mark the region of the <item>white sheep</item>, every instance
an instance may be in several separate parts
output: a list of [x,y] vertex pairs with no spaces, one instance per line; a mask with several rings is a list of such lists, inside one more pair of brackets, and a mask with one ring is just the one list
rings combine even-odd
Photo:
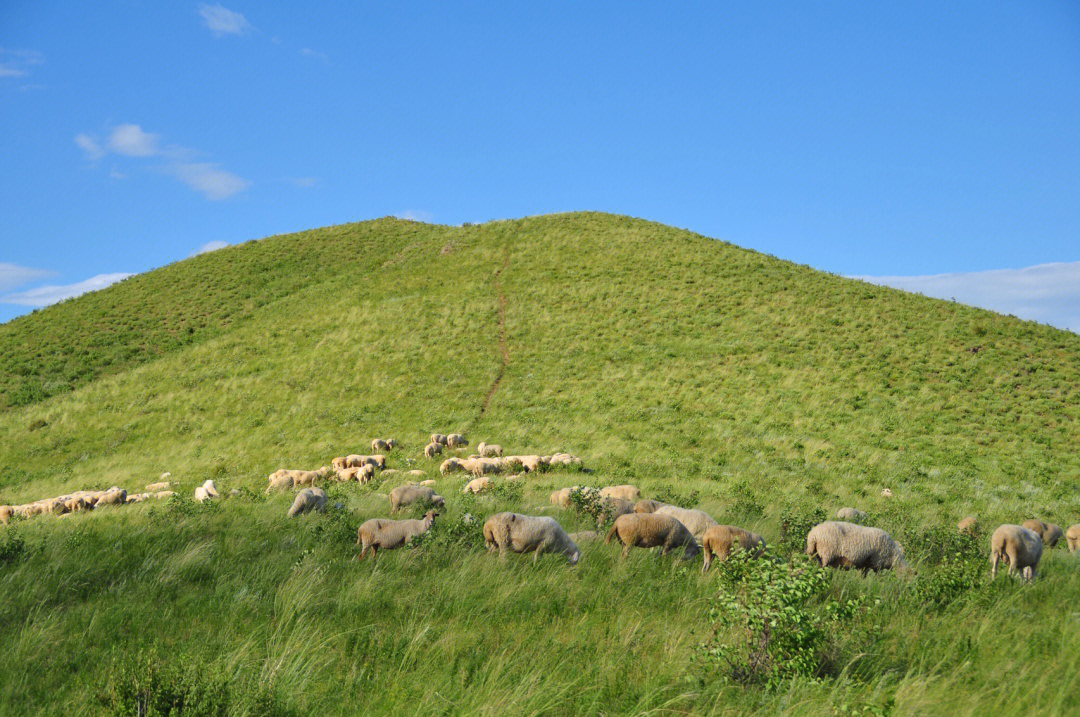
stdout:
[[372,450],[373,454],[392,451],[397,445],[396,439],[379,439],[377,438],[372,440]]
[[430,439],[430,443],[439,444],[445,446],[448,444],[448,437],[443,434],[436,434],[431,435]]
[[601,496],[615,498],[635,502],[640,501],[641,492],[638,488],[632,485],[625,484],[605,487],[600,490]]
[[477,445],[477,452],[480,457],[494,458],[503,456],[503,448],[499,445],[482,442]]
[[215,482],[212,480],[207,480],[200,486],[195,489],[194,498],[197,502],[204,502],[219,497]]
[[446,440],[446,445],[450,448],[458,448],[468,446],[469,442],[464,435],[455,433],[447,435]]
[[428,486],[422,486],[407,484],[393,488],[389,495],[393,511],[397,512],[400,508],[419,502],[428,501],[439,507],[445,507],[445,499]]
[[1074,552],[1080,549],[1080,524],[1073,524],[1066,532],[1066,536],[1069,552]]
[[309,487],[301,490],[296,496],[287,514],[290,518],[312,511],[325,512],[328,500],[327,495],[323,489],[316,487]]
[[499,550],[500,556],[504,558],[508,550],[517,553],[534,552],[534,564],[538,559],[540,554],[547,552],[560,553],[567,556],[571,565],[576,565],[580,557],[580,552],[577,546],[555,519],[545,516],[530,516],[513,513],[499,513],[488,518],[483,527],[484,538],[489,551]]
[[690,532],[699,543],[707,529],[719,524],[707,513],[697,509],[687,509],[671,505],[664,505],[654,511],[655,513],[672,516],[684,525]]
[[415,520],[403,520],[371,519],[362,524],[358,530],[357,545],[361,545],[362,549],[357,558],[358,561],[363,559],[370,547],[374,561],[377,557],[378,549],[392,550],[403,546],[412,538],[426,532],[430,529],[439,513],[433,510],[427,513],[423,519]]
[[464,493],[469,493],[478,494],[490,488],[492,484],[492,478],[485,476],[481,477],[475,478],[465,485],[462,491]]
[[854,523],[861,523],[866,521],[869,517],[866,512],[850,507],[843,507],[837,511],[836,517],[841,521],[844,521]]
[[1011,524],[1005,524],[998,527],[991,536],[991,558],[992,578],[996,577],[999,562],[1004,559],[1008,566],[1009,575],[1013,575],[1019,570],[1026,581],[1034,581],[1037,567],[1043,553],[1043,541],[1039,534],[1025,527]]
[[424,457],[431,459],[442,453],[442,444],[433,442],[426,445],[424,449]]
[[464,461],[455,457],[451,457],[443,462],[440,467],[440,472],[443,476],[466,470]]
[[903,573],[910,570],[904,558],[903,548],[884,530],[846,522],[826,521],[813,527],[808,533],[806,543],[806,555],[817,556],[822,566],[859,569],[863,572],[893,569]]

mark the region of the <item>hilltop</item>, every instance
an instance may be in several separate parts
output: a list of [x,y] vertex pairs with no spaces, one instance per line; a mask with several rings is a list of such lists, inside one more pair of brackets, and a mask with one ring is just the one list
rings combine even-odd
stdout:
[[[208,509],[133,506],[112,512],[28,521],[14,526],[29,547],[0,573],[1,704],[59,711],[86,710],[102,687],[92,668],[138,647],[213,669],[238,684],[273,683],[280,709],[311,711],[526,712],[822,712],[862,703],[899,712],[1077,711],[1080,645],[1071,598],[1080,588],[1080,562],[1053,550],[1035,587],[985,582],[941,611],[926,610],[894,576],[833,575],[832,590],[883,602],[859,626],[877,630],[823,684],[797,683],[774,693],[727,684],[689,657],[709,629],[704,617],[717,580],[640,554],[622,565],[615,550],[591,545],[573,572],[557,560],[500,562],[466,545],[433,544],[382,556],[378,568],[348,562],[359,521],[387,512],[386,485],[334,491],[345,515],[288,522],[283,517],[290,495],[260,499],[268,473],[282,467],[314,468],[385,435],[404,443],[392,466],[435,469],[419,455],[429,432],[455,430],[523,453],[567,450],[583,457],[592,474],[553,472],[527,484],[523,494],[460,502],[460,479],[445,482],[451,524],[464,510],[529,509],[562,485],[634,482],[646,493],[700,505],[722,521],[753,528],[775,543],[787,515],[855,504],[896,535],[918,534],[974,513],[986,526],[1038,516],[1067,525],[1080,521],[1080,335],[839,277],[656,223],[606,214],[572,213],[457,227],[384,219],[262,239],[189,259],[0,325],[0,503],[17,503],[76,488],[139,487],[170,470],[188,493],[206,478],[255,493]],[[587,521],[566,513],[559,520],[579,530]],[[919,581],[940,569],[926,561]],[[915,562],[930,560],[909,544]]]

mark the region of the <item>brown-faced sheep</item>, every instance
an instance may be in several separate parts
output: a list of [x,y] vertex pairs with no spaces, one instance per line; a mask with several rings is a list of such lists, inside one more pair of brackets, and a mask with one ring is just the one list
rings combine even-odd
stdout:
[[430,487],[408,484],[394,488],[389,495],[393,511],[397,512],[400,508],[419,502],[428,501],[439,507],[445,507],[445,500]]
[[467,483],[462,490],[463,493],[469,493],[478,494],[490,488],[492,484],[492,479],[489,477],[484,476],[484,477],[475,478]]
[[15,514],[15,510],[12,506],[4,505],[0,505],[0,524],[7,525],[11,519]]
[[443,434],[436,434],[431,435],[430,439],[430,443],[433,443],[445,446],[448,444],[448,437]]
[[850,507],[843,507],[837,511],[836,517],[841,521],[844,521],[852,523],[864,523],[869,517],[867,513],[861,510]]
[[1046,547],[1054,548],[1062,536],[1061,526],[1036,519],[1031,519],[1024,522],[1022,526],[1038,534]]
[[1065,533],[1067,544],[1070,553],[1080,550],[1080,524],[1073,524]]
[[480,442],[477,447],[477,454],[481,457],[493,458],[502,457],[504,452],[502,446],[495,444],[489,444],[484,442]]
[[171,489],[171,483],[168,481],[162,481],[160,482],[153,483],[146,485],[145,490],[147,492],[157,492]]
[[634,507],[634,513],[654,513],[660,508],[665,506],[667,504],[654,500],[648,499],[644,499],[637,502]]
[[813,527],[808,533],[806,541],[806,555],[817,557],[823,567],[855,568],[864,572],[892,569],[902,573],[910,570],[905,560],[902,546],[883,530],[840,521],[827,521]]
[[656,510],[655,513],[672,516],[684,525],[699,543],[707,529],[719,524],[710,515],[703,511],[695,509],[687,509],[671,505],[664,505]]
[[979,528],[977,519],[973,516],[967,516],[958,522],[957,526],[959,533],[973,536],[977,534]]
[[1010,524],[1005,524],[998,527],[991,536],[991,558],[992,578],[996,577],[999,562],[1004,559],[1008,566],[1009,575],[1014,575],[1018,570],[1026,581],[1035,580],[1037,567],[1043,553],[1043,541],[1038,533],[1026,527]]
[[362,560],[370,547],[374,561],[377,557],[378,549],[392,550],[403,546],[412,538],[426,532],[430,529],[439,513],[431,509],[422,520],[403,520],[371,519],[362,524],[358,530],[357,545],[361,545],[362,549],[356,560]]
[[443,462],[440,467],[440,473],[445,476],[454,473],[464,471],[466,470],[464,461],[455,457],[451,457]]
[[395,439],[379,439],[377,438],[372,440],[372,450],[373,454],[377,454],[390,451],[397,447],[397,443]]
[[534,564],[541,554],[546,552],[559,553],[567,556],[572,566],[578,562],[580,555],[579,548],[554,518],[543,516],[530,516],[513,513],[499,513],[488,518],[483,527],[483,532],[489,552],[497,548],[504,559],[508,550],[517,553],[534,552]]
[[442,444],[432,442],[426,445],[424,449],[424,457],[431,459],[442,453]]
[[765,541],[760,535],[731,525],[719,525],[708,529],[702,539],[702,549],[704,557],[702,573],[709,571],[714,554],[720,562],[727,560],[731,553],[733,548],[745,550],[753,550],[755,557],[759,557],[765,551]]
[[683,560],[692,560],[700,551],[699,544],[687,528],[673,516],[656,513],[648,514],[631,513],[617,517],[605,541],[609,545],[616,537],[623,546],[622,557],[627,557],[632,547],[650,548],[655,547],[662,547],[661,555],[665,555],[675,547],[684,546]]
[[641,491],[633,485],[624,484],[620,485],[604,487],[600,491],[601,496],[615,498],[635,502],[641,499]]
[[306,513],[314,511],[320,512],[325,512],[328,500],[326,493],[323,489],[316,487],[311,487],[300,490],[286,515],[291,518]]

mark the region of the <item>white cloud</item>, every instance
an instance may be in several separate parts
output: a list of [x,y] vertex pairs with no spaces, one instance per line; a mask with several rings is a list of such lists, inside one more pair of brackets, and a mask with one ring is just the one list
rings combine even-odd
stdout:
[[321,60],[325,63],[329,64],[329,56],[325,53],[321,52],[305,47],[299,51],[301,55]]
[[108,140],[108,148],[115,153],[132,157],[141,157],[152,156],[160,153],[157,134],[145,132],[139,125],[131,124],[122,124],[114,128]]
[[1013,269],[917,276],[852,277],[874,283],[945,299],[953,299],[962,303],[1016,316],[1080,333],[1080,262],[1043,264],[1019,269]]
[[433,215],[429,212],[421,210],[407,210],[403,212],[395,215],[397,218],[424,223],[431,223],[433,220]]
[[0,77],[22,77],[26,75],[27,71],[16,67],[10,64],[0,64]]
[[29,75],[29,67],[44,63],[44,56],[39,52],[34,50],[12,49],[0,47],[0,78],[11,77],[24,77]]
[[208,253],[213,252],[226,247],[230,244],[227,242],[217,240],[208,242],[198,249],[192,256],[195,256]]
[[25,267],[13,264],[0,262],[0,291],[7,291],[39,279],[43,279],[53,275],[55,273],[50,271]]
[[98,275],[74,284],[56,286],[52,285],[42,286],[22,292],[0,296],[0,303],[12,304],[39,308],[46,306],[93,291],[99,290],[134,275],[130,273],[111,273]]
[[104,156],[105,152],[97,140],[89,134],[81,133],[75,137],[75,142],[84,152],[87,160],[92,162],[100,159]]
[[166,168],[166,171],[193,189],[202,193],[210,200],[220,200],[228,198],[246,189],[251,183],[221,168],[217,164],[209,163],[176,163]]
[[209,5],[204,3],[199,6],[199,14],[203,19],[206,25],[217,38],[226,35],[243,35],[249,33],[252,27],[243,14],[228,9],[219,4]]

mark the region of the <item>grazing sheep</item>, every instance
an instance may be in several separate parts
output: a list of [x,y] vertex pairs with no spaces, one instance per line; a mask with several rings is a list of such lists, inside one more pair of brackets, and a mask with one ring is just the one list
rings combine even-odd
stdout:
[[963,534],[974,535],[978,532],[978,520],[973,516],[967,516],[960,521],[957,525],[958,531]]
[[992,578],[996,577],[999,562],[1004,559],[1008,566],[1009,576],[1019,571],[1025,580],[1032,581],[1036,578],[1036,570],[1043,551],[1043,541],[1038,533],[1026,527],[1010,524],[1003,524],[995,530],[991,538],[991,558]]
[[428,501],[439,507],[445,507],[445,500],[430,487],[408,484],[394,488],[389,495],[393,511],[396,512],[401,508],[417,502]]
[[384,452],[388,452],[394,449],[397,445],[396,439],[377,439],[372,440],[372,450],[373,454],[378,454]]
[[443,476],[466,470],[464,462],[460,459],[452,456],[443,462],[440,467],[440,472]]
[[159,482],[148,484],[145,488],[145,492],[157,492],[171,489],[171,484],[168,480]]
[[849,507],[844,507],[837,511],[836,517],[842,521],[854,523],[861,523],[867,520],[869,516],[864,511]]
[[491,487],[492,479],[486,476],[475,478],[467,483],[461,492],[466,493],[478,494]]
[[548,456],[547,464],[551,466],[566,466],[581,465],[582,461],[579,457],[566,453],[556,453],[549,457]]
[[368,466],[365,466],[344,468],[337,471],[338,480],[341,482],[359,481],[358,476],[363,469]]
[[330,466],[324,466],[314,471],[301,470],[293,472],[294,484],[300,486],[307,486],[314,485],[317,480],[321,480],[327,477],[333,470]]
[[108,505],[122,505],[126,503],[127,495],[127,491],[123,489],[113,488],[99,496],[95,504],[97,508]]
[[1062,532],[1060,526],[1035,519],[1031,519],[1024,522],[1022,526],[1038,534],[1045,545],[1051,548],[1055,547],[1057,543],[1062,537]]
[[464,461],[463,463],[467,471],[478,477],[486,475],[494,475],[502,472],[502,464],[498,459],[482,458],[478,458]]
[[371,519],[362,524],[358,530],[357,545],[361,545],[362,549],[357,558],[358,561],[363,559],[370,547],[374,561],[377,557],[377,553],[380,548],[390,550],[402,547],[412,538],[426,532],[430,529],[439,513],[431,509],[422,520],[403,520]]
[[570,496],[572,491],[577,487],[566,487],[552,492],[549,497],[549,502],[553,505],[563,508],[569,508],[571,504]]
[[495,444],[489,444],[484,442],[480,442],[477,447],[477,453],[479,457],[495,458],[503,456],[503,450],[502,446]]
[[432,434],[430,438],[430,443],[438,444],[444,446],[448,445],[448,437],[443,434]]
[[[417,469],[406,471],[406,475],[411,476],[422,476],[426,475],[425,471]],[[455,458],[451,460],[456,460]]]
[[576,565],[580,556],[579,548],[554,518],[543,516],[530,516],[513,513],[498,513],[488,518],[483,527],[485,542],[490,552],[499,549],[500,556],[505,557],[507,550],[517,553],[534,552],[534,564],[541,554],[547,552],[560,553],[567,556],[571,565]]
[[806,555],[818,557],[822,567],[856,568],[863,572],[893,569],[902,572],[910,570],[905,560],[902,546],[883,530],[847,522],[827,521],[813,527],[806,537]]
[[527,472],[537,472],[545,470],[549,467],[549,462],[544,456],[534,455],[529,455],[525,456],[518,456],[512,457],[519,461],[522,468]]
[[666,505],[667,504],[654,500],[644,499],[637,502],[634,507],[634,513],[653,513]]
[[397,469],[388,469],[381,471],[381,472],[384,477],[388,477],[396,475],[401,472]]
[[43,512],[58,515],[62,515],[68,512],[64,498],[54,498],[52,499],[47,499],[43,502],[44,506]]
[[339,457],[332,459],[331,465],[335,471],[339,472],[347,468],[347,457],[343,456]]
[[215,482],[212,480],[207,480],[195,490],[194,498],[198,502],[205,502],[205,501],[220,497],[220,495],[217,490]]
[[699,543],[707,528],[719,525],[710,515],[703,511],[695,509],[686,509],[671,505],[664,505],[656,510],[655,513],[672,516],[684,525]]
[[423,486],[434,486],[437,482],[433,479],[429,479],[418,482],[418,485]]
[[12,506],[6,505],[0,505],[0,524],[7,525],[11,519],[15,514],[15,510]]
[[692,560],[700,551],[700,546],[686,526],[673,516],[656,513],[648,514],[631,513],[617,517],[605,541],[609,545],[616,537],[623,546],[622,557],[626,559],[632,547],[650,548],[655,547],[662,547],[661,555],[665,555],[676,547],[685,546],[683,560]]
[[731,525],[718,525],[707,530],[702,539],[702,548],[704,556],[703,573],[709,571],[714,554],[720,562],[727,560],[733,548],[745,550],[754,550],[755,557],[759,557],[765,550],[765,541],[760,535]]
[[641,491],[633,485],[625,485],[610,486],[600,489],[600,496],[616,498],[629,501],[640,501]]
[[298,493],[295,499],[287,514],[291,518],[312,511],[325,512],[328,500],[326,493],[323,489],[316,487],[305,488]]
[[285,490],[292,489],[294,485],[294,480],[292,476],[287,474],[279,475],[280,472],[273,474],[269,478],[269,484],[265,492],[268,494],[273,491],[278,490]]
[[635,504],[628,500],[607,496],[601,498],[601,504],[603,507],[603,514],[596,516],[599,524],[626,514],[633,514]]
[[171,477],[171,472],[165,471],[167,472],[163,472],[159,478],[159,481],[168,481]]
[[178,494],[174,491],[169,490],[155,493],[154,496],[155,499],[168,499]]
[[69,497],[65,502],[65,507],[68,512],[80,512],[88,509],[88,505],[85,499],[80,496]]
[[442,453],[442,444],[432,442],[426,445],[424,449],[424,457],[431,459]]
[[450,448],[461,448],[469,445],[469,442],[463,434],[448,434],[446,444]]
[[1073,524],[1066,532],[1066,539],[1070,553],[1080,550],[1080,524]]
[[375,466],[369,463],[362,466],[357,469],[356,480],[362,484],[365,484],[373,480],[376,472]]

